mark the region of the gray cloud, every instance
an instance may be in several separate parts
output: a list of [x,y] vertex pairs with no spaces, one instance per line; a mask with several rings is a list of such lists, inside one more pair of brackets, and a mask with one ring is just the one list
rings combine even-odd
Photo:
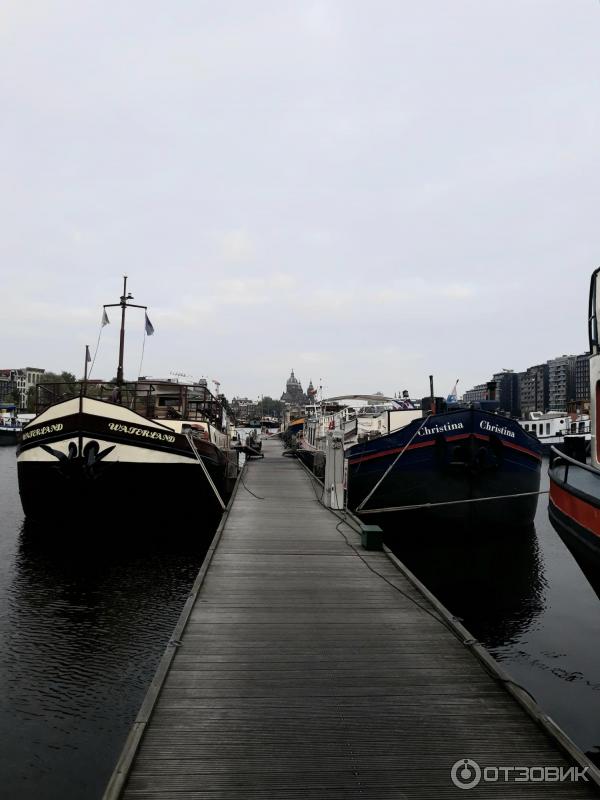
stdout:
[[[6,366],[37,365],[81,371],[83,344],[96,342],[101,304],[118,298],[122,273],[128,273],[136,301],[148,304],[157,334],[147,342],[144,371],[157,375],[172,370],[218,378],[227,394],[279,393],[292,365],[304,383],[322,377],[331,392],[408,388],[417,395],[427,392],[427,375],[433,372],[441,389],[478,382],[500,367],[522,368],[555,355],[585,349],[587,281],[599,253],[598,87],[600,7],[594,1],[468,0],[410,2],[337,0],[296,3],[233,0],[220,4],[191,0],[91,4],[67,0],[6,2],[0,11],[1,191],[0,262],[5,301],[0,309]],[[96,370],[108,378],[115,373],[116,320],[105,332]],[[144,320],[132,313],[127,365],[132,377],[139,362]]]

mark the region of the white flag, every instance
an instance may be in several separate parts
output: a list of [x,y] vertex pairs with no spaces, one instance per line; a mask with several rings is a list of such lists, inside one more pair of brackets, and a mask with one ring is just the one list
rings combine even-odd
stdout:
[[103,309],[103,313],[101,325],[103,327],[108,324],[110,322],[105,309]]

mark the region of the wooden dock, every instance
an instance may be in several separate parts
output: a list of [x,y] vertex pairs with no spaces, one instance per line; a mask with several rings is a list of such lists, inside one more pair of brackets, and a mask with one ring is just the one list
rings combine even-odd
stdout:
[[199,577],[107,789],[104,800],[132,800],[381,800],[461,798],[596,797],[598,773],[592,770],[591,781],[527,782],[483,781],[467,792],[451,783],[451,767],[461,759],[473,759],[481,767],[569,767],[589,764],[526,694],[493,672],[496,664],[425,590],[388,553],[363,550],[355,530],[318,504],[312,480],[297,461],[283,457],[279,441],[264,441],[265,459],[247,464],[244,485],[240,485]]

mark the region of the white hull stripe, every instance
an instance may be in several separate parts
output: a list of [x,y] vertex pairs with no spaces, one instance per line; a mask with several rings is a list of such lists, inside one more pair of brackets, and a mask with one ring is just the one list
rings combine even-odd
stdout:
[[[116,443],[97,438],[83,437],[82,442],[83,449],[88,442],[97,442],[99,446],[99,451],[110,450],[102,459],[102,463],[114,463],[118,462],[148,464],[190,464],[199,466],[197,460],[193,454],[187,456],[151,448]],[[49,449],[38,446],[30,448],[19,454],[18,463],[38,462],[59,463],[59,455],[53,455],[53,451],[68,457],[69,445],[78,439],[71,437],[70,438],[52,442],[45,446]]]

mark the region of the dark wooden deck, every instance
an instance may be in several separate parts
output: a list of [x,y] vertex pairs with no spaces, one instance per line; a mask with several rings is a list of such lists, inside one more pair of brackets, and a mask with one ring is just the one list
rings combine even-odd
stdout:
[[172,662],[163,665],[145,703],[105,797],[132,800],[315,800],[480,797],[513,798],[596,797],[592,783],[482,783],[467,792],[453,786],[450,767],[459,759],[471,758],[483,766],[568,766],[573,763],[471,651],[436,616],[442,614],[384,552],[362,551],[355,533],[316,501],[311,479],[296,461],[282,457],[278,441],[264,442],[265,460],[249,463],[244,481],[260,500],[240,486],[209,563],[204,571]]

